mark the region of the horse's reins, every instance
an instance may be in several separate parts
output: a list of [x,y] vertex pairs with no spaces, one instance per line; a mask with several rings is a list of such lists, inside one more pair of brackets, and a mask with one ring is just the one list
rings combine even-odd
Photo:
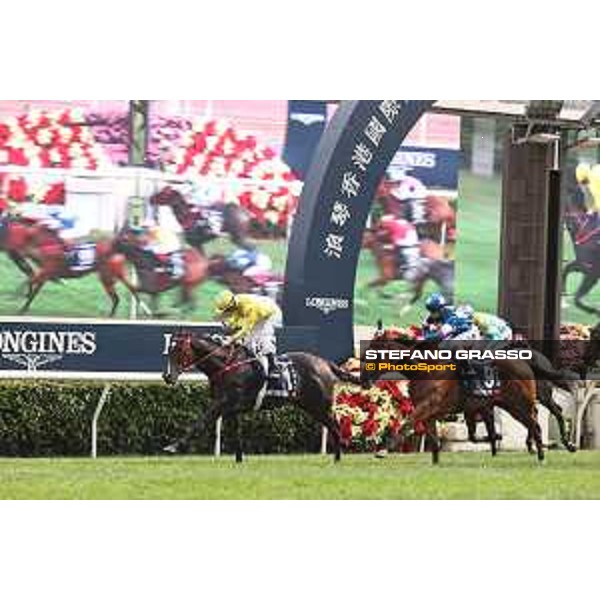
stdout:
[[[225,360],[225,365],[212,376],[217,378],[228,372],[246,364],[248,364],[258,361],[257,357],[253,357],[232,364],[228,362],[232,359],[233,353],[235,349],[232,342],[229,342],[223,346],[219,346],[200,359],[194,360],[188,365],[182,366],[182,372],[189,371],[191,368],[196,367],[215,355],[220,351],[227,348],[230,350],[229,355]],[[191,348],[192,339],[191,335],[188,342]]]

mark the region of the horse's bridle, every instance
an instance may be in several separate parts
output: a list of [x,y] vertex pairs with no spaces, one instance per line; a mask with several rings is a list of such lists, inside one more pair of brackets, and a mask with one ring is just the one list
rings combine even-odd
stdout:
[[249,364],[258,360],[255,356],[232,364],[233,356],[236,349],[233,343],[229,341],[226,345],[219,346],[200,359],[195,359],[192,343],[193,336],[190,332],[185,335],[186,350],[193,355],[188,364],[178,365],[182,373],[188,371],[193,367],[197,367],[216,354],[220,351],[228,348],[229,352],[225,359],[224,367],[215,373],[213,377],[218,378],[228,372],[246,364]]

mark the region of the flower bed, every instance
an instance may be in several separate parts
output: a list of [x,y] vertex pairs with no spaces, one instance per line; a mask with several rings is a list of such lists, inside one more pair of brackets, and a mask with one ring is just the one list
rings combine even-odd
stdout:
[[[12,165],[20,167],[51,168],[98,169],[112,164],[101,145],[97,143],[91,130],[86,124],[83,113],[77,109],[46,111],[33,110],[17,117],[11,117],[0,123],[0,165]],[[6,208],[12,203],[31,201],[47,204],[62,204],[65,200],[65,184],[63,180],[50,181],[36,176],[23,176],[19,174],[0,173],[0,205]]]
[[359,451],[371,451],[382,447],[388,439],[399,431],[405,418],[413,412],[414,408],[408,396],[408,381],[402,381],[392,380],[379,382],[367,390],[351,384],[340,386],[337,391],[334,406],[334,414],[339,423],[343,442],[347,448]]
[[[165,170],[182,175],[204,176],[213,179],[235,179],[226,186],[224,201],[238,203],[247,210],[251,217],[253,225],[259,233],[285,234],[290,217],[296,208],[302,184],[283,160],[278,157],[274,150],[259,142],[254,136],[240,134],[226,120],[212,120],[199,120],[193,123],[190,128],[184,128],[179,138],[173,142],[173,136],[165,133],[155,142],[163,148],[164,156],[163,163]],[[249,185],[244,185],[243,179],[248,179]]]

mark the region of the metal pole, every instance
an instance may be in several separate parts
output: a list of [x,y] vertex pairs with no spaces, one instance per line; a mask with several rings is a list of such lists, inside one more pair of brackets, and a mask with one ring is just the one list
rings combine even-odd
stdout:
[[215,439],[214,452],[214,456],[217,457],[221,456],[222,427],[223,417],[219,417],[215,424]]
[[94,413],[92,421],[91,430],[91,458],[97,458],[97,426],[100,414],[103,408],[109,397],[111,388],[111,384],[109,383],[105,385],[100,397],[99,401]]

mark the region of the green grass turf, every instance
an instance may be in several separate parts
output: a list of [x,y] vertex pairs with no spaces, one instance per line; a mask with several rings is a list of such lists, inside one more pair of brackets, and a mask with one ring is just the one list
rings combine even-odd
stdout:
[[539,466],[535,458],[524,453],[502,453],[494,459],[487,453],[442,454],[440,466],[431,466],[429,454],[392,456],[380,461],[369,455],[346,455],[338,466],[327,457],[313,455],[295,456],[250,456],[244,464],[236,465],[231,457],[135,458],[65,459],[0,459],[0,499],[13,499],[596,499],[600,498],[600,452],[581,452],[574,455],[556,451],[548,454],[546,464]]
[[[458,238],[456,252],[456,288],[458,300],[471,303],[479,310],[494,312],[496,308],[498,281],[498,263],[500,232],[501,187],[499,178],[484,178],[462,171],[459,189]],[[48,284],[35,301],[29,313],[33,316],[106,317],[110,305],[96,276],[90,275],[80,279],[64,281],[64,285]],[[367,289],[367,283],[376,277],[376,269],[370,251],[361,252],[355,292],[355,324],[360,325],[372,325],[381,317],[388,323],[407,324],[421,321],[424,309],[419,305],[401,317],[400,312],[409,288],[402,282],[391,283],[387,289],[394,296],[389,299],[381,298],[375,291]],[[196,290],[197,306],[194,310],[182,311],[174,306],[179,292],[171,291],[161,296],[160,307],[164,316],[202,321],[211,320],[213,298],[223,287],[210,280]],[[14,293],[23,278],[4,254],[0,254],[0,315],[14,315],[23,300]],[[259,241],[259,246],[272,258],[276,272],[284,272],[287,249],[286,242],[280,241]],[[563,311],[563,320],[569,322],[595,323],[595,319],[573,306],[572,299],[567,297],[568,306]],[[220,240],[207,245],[209,253],[228,253],[232,247],[228,241]],[[116,315],[121,318],[129,318],[129,294],[121,287],[122,303]],[[592,305],[600,306],[600,284],[586,297]],[[580,276],[573,274],[568,283],[567,294],[573,294]],[[565,237],[565,260],[572,255],[571,242]],[[425,292],[435,290],[434,284],[429,284]]]

